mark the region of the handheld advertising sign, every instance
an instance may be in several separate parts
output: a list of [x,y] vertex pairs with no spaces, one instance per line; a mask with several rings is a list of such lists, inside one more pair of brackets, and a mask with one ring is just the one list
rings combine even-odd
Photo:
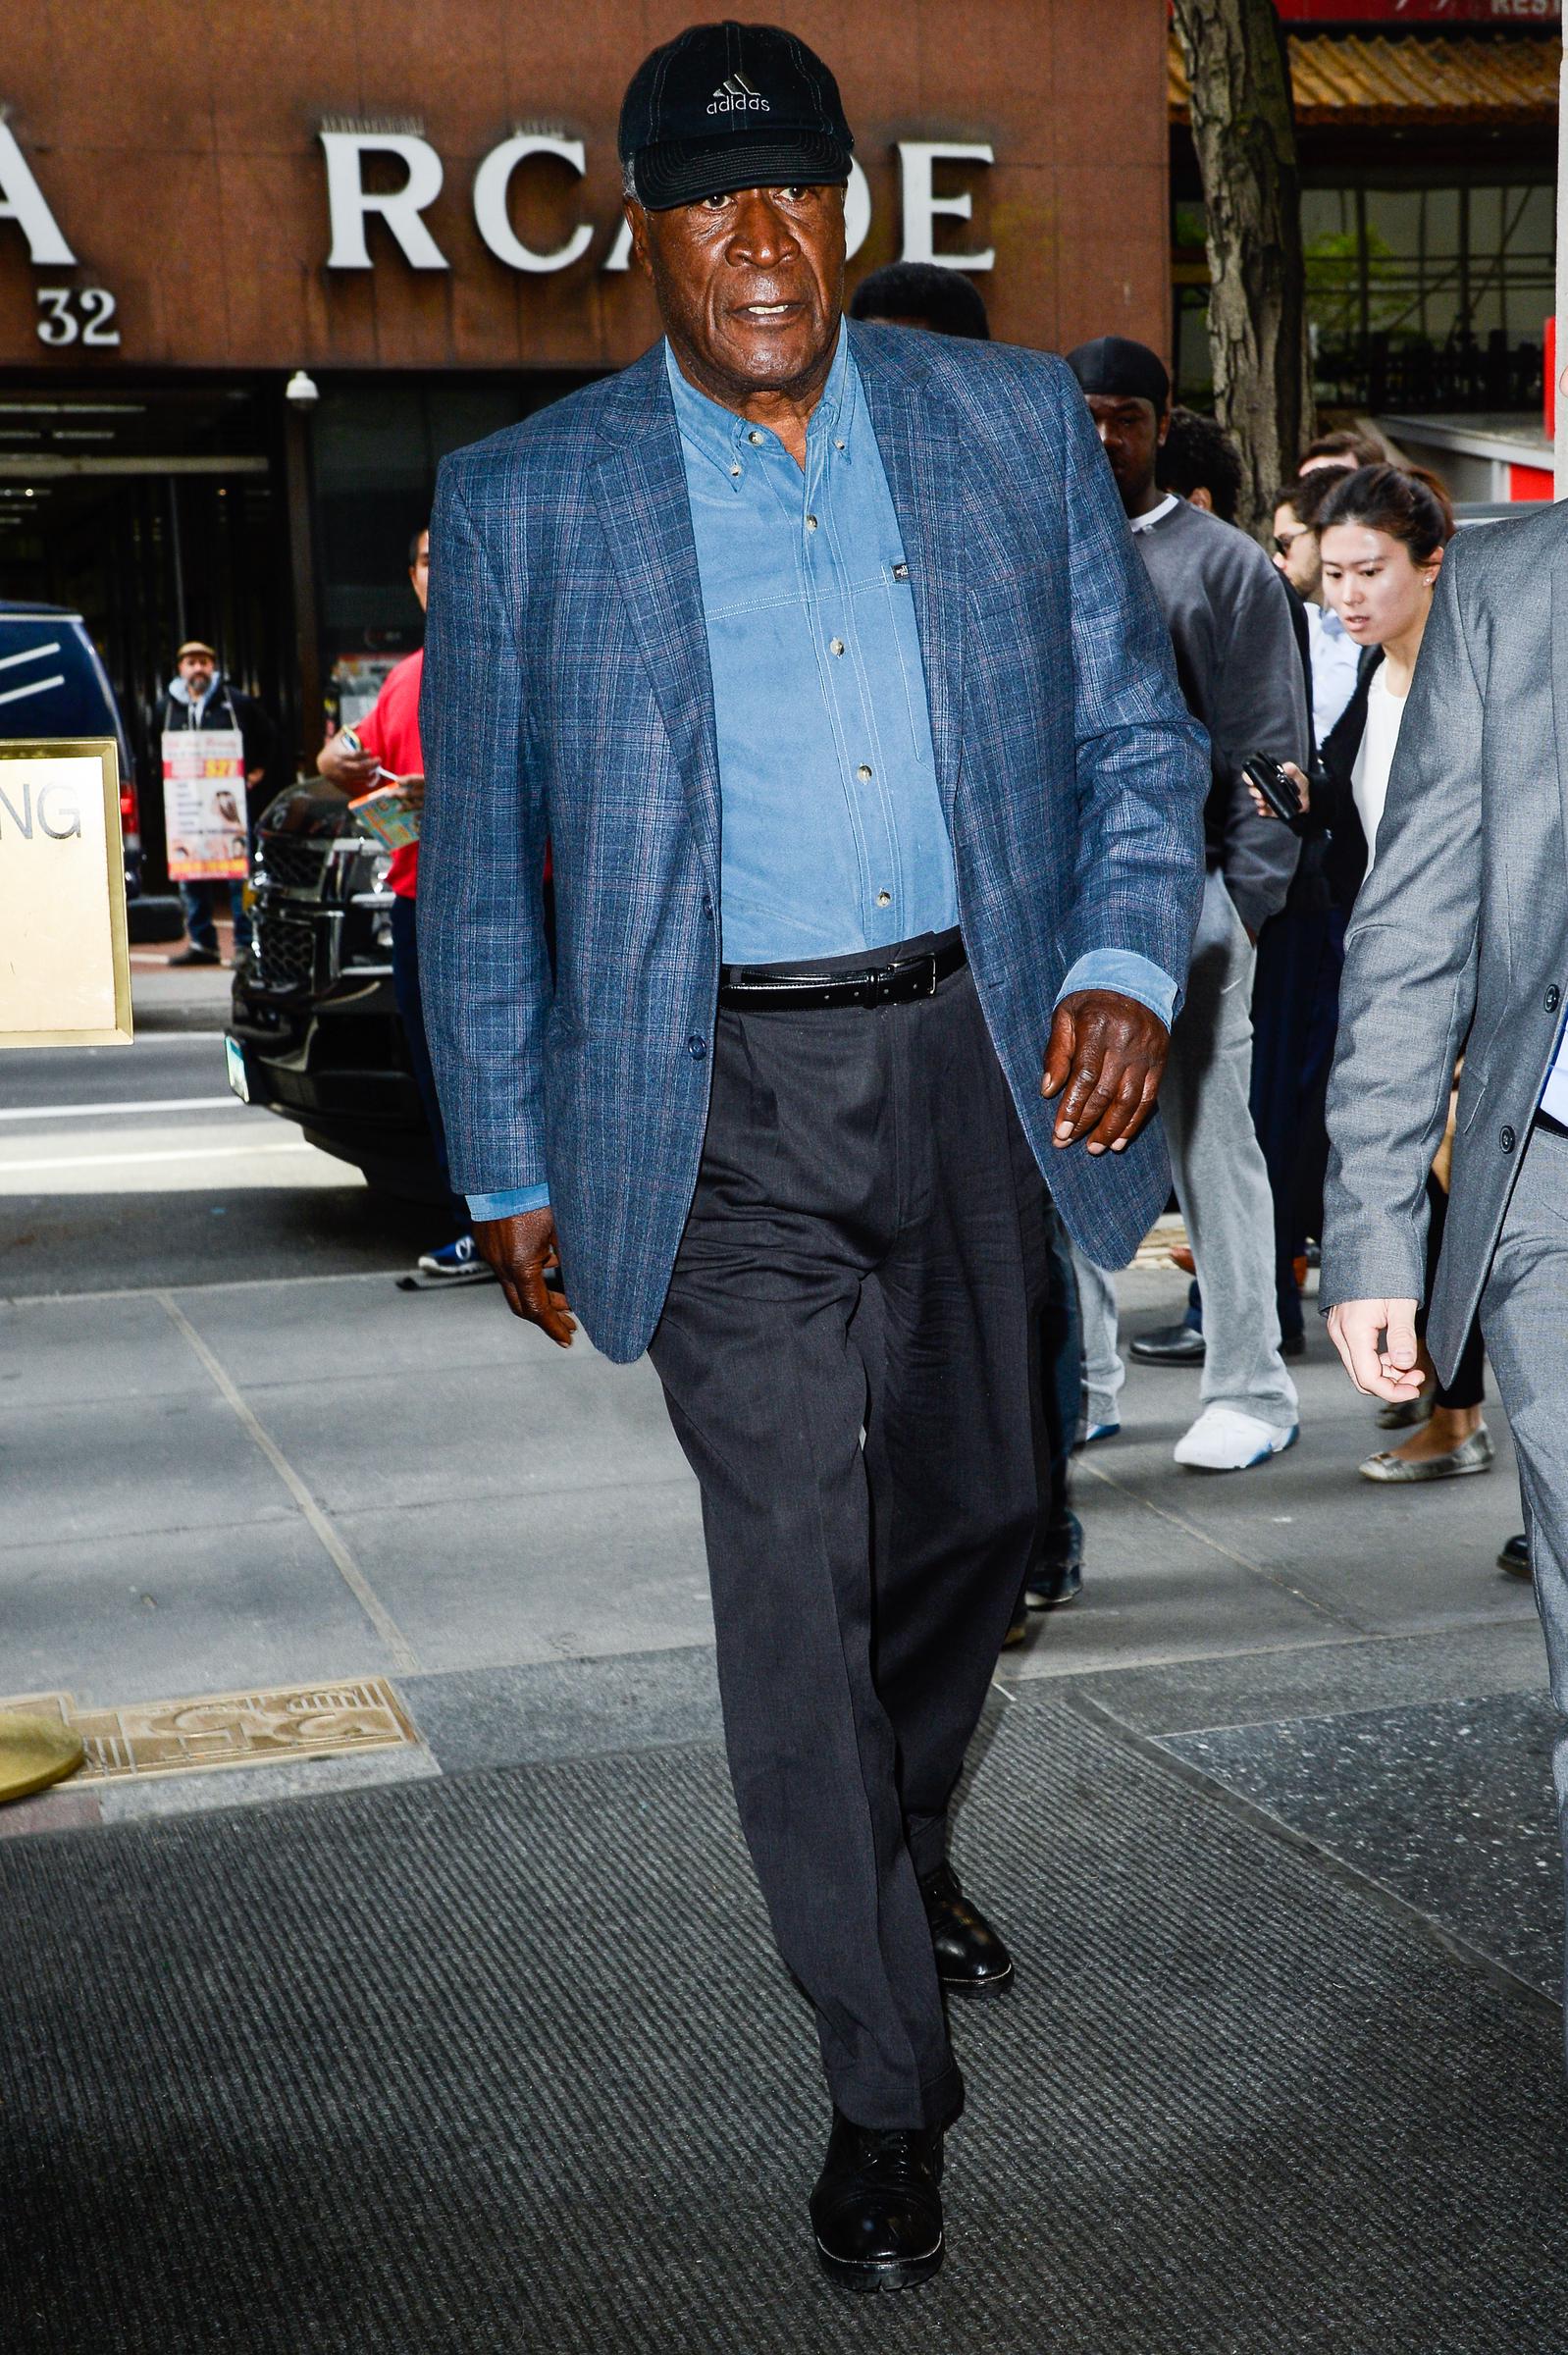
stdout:
[[168,871],[174,881],[245,878],[248,870],[245,774],[241,734],[237,729],[174,729],[163,732],[162,753]]

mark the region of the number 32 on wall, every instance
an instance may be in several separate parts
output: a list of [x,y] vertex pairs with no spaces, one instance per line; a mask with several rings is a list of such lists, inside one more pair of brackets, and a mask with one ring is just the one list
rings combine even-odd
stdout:
[[57,347],[79,342],[87,347],[120,345],[121,336],[115,321],[117,306],[115,295],[101,288],[39,288],[35,293],[40,315],[36,330],[40,342]]

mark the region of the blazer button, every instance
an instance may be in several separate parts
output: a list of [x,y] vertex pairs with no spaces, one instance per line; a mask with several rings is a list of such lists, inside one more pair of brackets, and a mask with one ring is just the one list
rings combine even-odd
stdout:
[[1499,1132],[1499,1142],[1502,1150],[1506,1153],[1512,1152],[1516,1144],[1516,1133],[1512,1125],[1504,1125]]
[[706,1043],[705,1038],[697,1034],[692,1034],[687,1037],[686,1044],[688,1052],[695,1061],[703,1061],[706,1052]]
[[1543,1001],[1543,1008],[1548,1013],[1553,1013],[1557,1011],[1561,1002],[1561,993],[1557,985],[1551,985],[1545,991]]

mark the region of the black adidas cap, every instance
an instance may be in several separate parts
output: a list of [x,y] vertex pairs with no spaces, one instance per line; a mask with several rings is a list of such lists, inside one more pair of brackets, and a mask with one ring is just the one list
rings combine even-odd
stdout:
[[832,72],[802,41],[778,26],[728,22],[691,26],[645,59],[628,87],[619,122],[618,148],[638,200],[651,210],[667,209],[739,188],[795,183],[847,183],[853,143]]

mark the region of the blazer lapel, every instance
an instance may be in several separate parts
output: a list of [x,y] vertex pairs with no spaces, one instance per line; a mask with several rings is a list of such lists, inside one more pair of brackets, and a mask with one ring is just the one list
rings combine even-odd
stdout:
[[609,441],[594,479],[595,496],[630,624],[651,676],[653,692],[681,772],[692,824],[715,907],[719,896],[720,803],[715,716],[706,633],[682,452],[660,346],[623,379],[625,397],[607,422]]
[[939,785],[950,820],[962,763],[963,667],[965,590],[963,504],[952,437],[956,426],[919,378],[913,381],[851,327],[850,334],[909,564],[924,669]]

